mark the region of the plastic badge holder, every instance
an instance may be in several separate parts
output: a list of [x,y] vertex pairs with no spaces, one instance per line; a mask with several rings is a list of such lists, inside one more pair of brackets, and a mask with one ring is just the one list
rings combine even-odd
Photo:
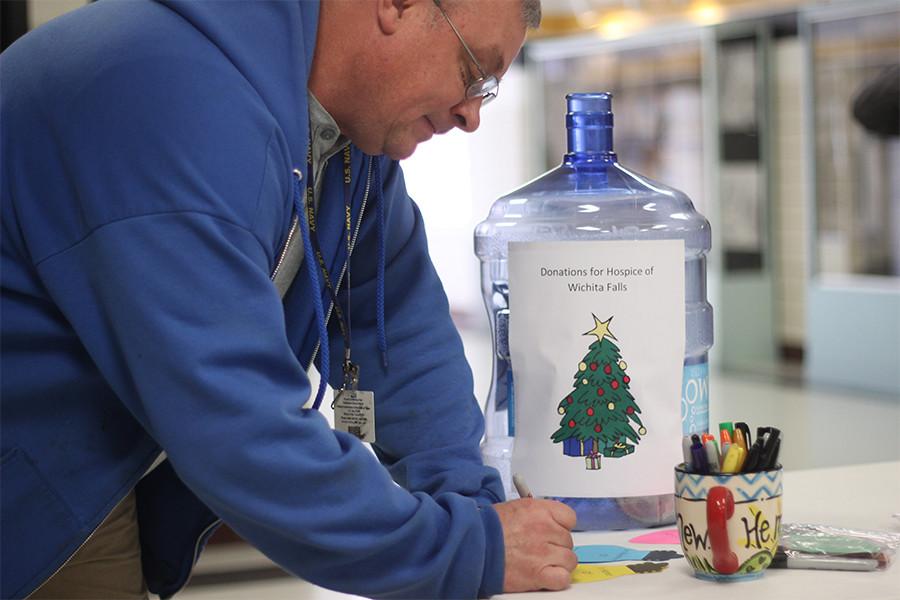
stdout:
[[[485,409],[486,433],[482,451],[485,463],[499,469],[508,495],[513,496],[510,467],[515,435],[515,385],[508,340],[509,326],[508,245],[510,241],[609,240],[684,240],[686,341],[684,363],[684,386],[708,391],[708,353],[713,341],[712,309],[706,298],[706,257],[711,245],[710,226],[685,194],[636,173],[619,164],[612,145],[611,93],[588,93],[567,95],[568,150],[561,165],[494,202],[487,219],[475,228],[475,251],[481,262],[481,284],[493,335],[493,377]],[[650,527],[674,522],[674,496],[670,493],[646,497],[556,498],[576,510],[579,530],[602,530]],[[689,409],[682,399],[682,428],[685,435],[709,430],[706,395]]]

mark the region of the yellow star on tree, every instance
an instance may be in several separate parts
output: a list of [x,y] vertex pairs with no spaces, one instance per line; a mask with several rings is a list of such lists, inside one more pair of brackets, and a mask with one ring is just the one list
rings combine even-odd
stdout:
[[613,335],[609,329],[609,325],[613,317],[611,317],[606,321],[601,321],[592,313],[595,323],[595,328],[592,330],[584,333],[583,335],[597,335],[598,341],[602,341],[603,337],[607,336],[614,340],[618,339]]

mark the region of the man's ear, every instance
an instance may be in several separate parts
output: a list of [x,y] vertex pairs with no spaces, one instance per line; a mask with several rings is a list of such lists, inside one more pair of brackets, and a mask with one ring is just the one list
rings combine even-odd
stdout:
[[379,27],[383,34],[388,35],[394,34],[409,17],[408,10],[420,1],[416,0],[375,0],[377,7],[377,17]]

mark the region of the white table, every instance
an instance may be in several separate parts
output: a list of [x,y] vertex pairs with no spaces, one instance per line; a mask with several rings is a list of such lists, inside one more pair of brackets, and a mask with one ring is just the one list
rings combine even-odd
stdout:
[[[873,600],[900,599],[900,564],[893,564],[887,571],[854,572],[769,569],[761,579],[724,584],[696,580],[684,559],[670,560],[668,569],[661,573],[625,576],[605,581],[575,584],[565,591],[501,595],[494,598],[505,600],[629,600],[633,599],[748,600]],[[900,532],[900,521],[890,515],[900,512],[900,461],[818,469],[786,471],[784,475],[784,521],[790,523],[817,523],[859,529],[874,529]],[[185,600],[241,600],[252,597],[261,600],[281,600],[289,598],[308,600],[350,600],[356,597],[324,589],[300,580],[284,578],[265,581],[186,589],[179,597]],[[652,530],[633,530],[624,532],[575,533],[575,545],[598,544],[614,544],[643,549],[671,549],[680,551],[680,545],[631,545],[627,540]]]
[[[894,564],[885,571],[856,572],[768,569],[761,579],[724,584],[702,581],[693,577],[691,569],[684,559],[671,560],[667,570],[661,573],[625,576],[605,581],[575,584],[567,590],[551,594],[545,593],[507,594],[495,597],[507,600],[597,600],[605,598],[628,599],[632,598],[737,600],[818,599],[850,600],[867,599],[900,599],[900,565]],[[788,523],[817,523],[859,529],[875,529],[900,532],[900,521],[890,515],[900,512],[900,461],[784,472],[784,521]],[[626,541],[650,530],[621,532],[584,532],[575,534],[575,545],[598,544],[614,544],[643,549],[677,549],[681,546],[631,545]]]

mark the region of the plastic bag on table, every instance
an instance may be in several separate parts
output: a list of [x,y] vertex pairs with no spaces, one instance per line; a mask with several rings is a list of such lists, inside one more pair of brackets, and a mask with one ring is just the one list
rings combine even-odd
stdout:
[[900,545],[900,533],[870,530],[857,530],[817,524],[785,523],[782,527],[781,540],[778,553],[794,558],[839,557],[848,559],[877,560],[878,569],[886,569],[893,562],[893,558]]

